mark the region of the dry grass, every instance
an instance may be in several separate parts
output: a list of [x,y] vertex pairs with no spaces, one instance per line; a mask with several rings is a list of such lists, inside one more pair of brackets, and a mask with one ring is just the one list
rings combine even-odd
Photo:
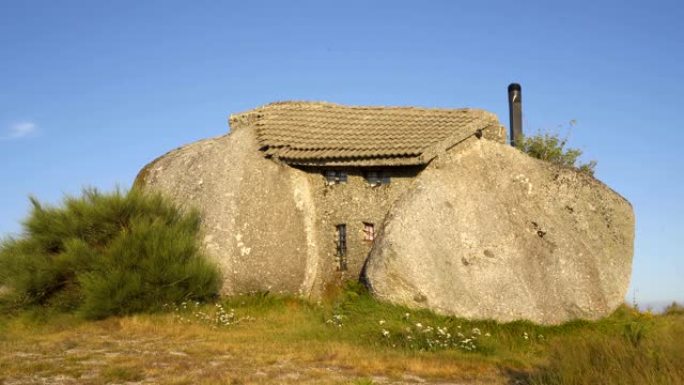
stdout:
[[[353,296],[317,306],[295,299],[260,296],[227,299],[223,306],[235,309],[235,316],[224,323],[197,314],[213,314],[214,305],[194,307],[164,314],[142,315],[88,322],[70,314],[33,311],[0,317],[0,384],[92,384],[115,383],[211,384],[408,384],[412,383],[445,384],[509,384],[524,383],[547,384],[681,384],[682,367],[672,365],[683,360],[684,315],[675,311],[665,316],[654,316],[625,308],[600,323],[577,322],[555,327],[544,327],[523,322],[500,325],[490,321],[473,322],[438,316],[428,312],[410,312],[411,322],[437,326],[446,325],[482,329],[482,346],[475,351],[449,348],[430,351],[401,344],[399,332],[408,324],[403,318],[408,309],[378,303],[365,296]],[[327,321],[336,314],[343,314],[342,327]],[[384,338],[381,330],[391,330],[392,338]],[[492,333],[485,344],[484,332]]]
[[449,359],[448,355],[412,354],[333,340],[326,341],[297,338],[296,325],[302,320],[301,314],[289,312],[275,314],[226,328],[215,328],[202,324],[181,324],[171,315],[152,315],[115,318],[97,322],[86,322],[64,315],[48,323],[28,323],[23,318],[6,322],[0,344],[0,379],[9,384],[53,383],[68,384],[90,384],[131,382],[181,384],[255,384],[278,383],[342,384],[353,383],[410,383],[420,380],[447,380],[451,383],[498,383],[497,368],[479,363]]
[[550,344],[547,364],[531,376],[530,383],[534,385],[590,385],[594,384],[611,385],[684,385],[684,318],[680,315],[653,316],[645,313],[641,322],[633,322],[625,326],[622,338],[617,338],[605,333],[587,333],[559,339]]

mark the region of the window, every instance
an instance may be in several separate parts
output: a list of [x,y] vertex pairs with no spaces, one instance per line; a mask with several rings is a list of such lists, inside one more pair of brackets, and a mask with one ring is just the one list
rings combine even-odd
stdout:
[[382,184],[390,184],[390,175],[389,171],[383,170],[377,171],[379,170],[369,170],[366,174],[366,179],[370,186],[378,186]]
[[377,171],[368,171],[366,175],[366,177],[368,184],[372,186],[376,186],[380,184],[380,179]]
[[364,234],[364,241],[367,241],[371,242],[375,239],[374,225],[371,223],[363,222],[364,228],[363,230]]
[[347,172],[345,171],[331,170],[326,170],[325,172],[326,184],[328,185],[339,184],[343,184],[347,183]]
[[346,227],[346,224],[339,224],[336,226],[337,236],[337,251],[338,271],[347,271],[347,260],[346,256],[347,250]]

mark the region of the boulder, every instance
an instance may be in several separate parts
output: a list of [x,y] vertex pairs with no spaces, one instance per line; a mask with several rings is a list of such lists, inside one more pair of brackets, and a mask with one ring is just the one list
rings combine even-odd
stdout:
[[416,179],[414,184],[392,207],[367,262],[366,277],[373,293],[382,300],[415,308],[425,308],[444,314],[474,319],[491,319],[502,321],[525,319],[544,324],[555,324],[574,319],[596,319],[609,314],[624,301],[630,278],[633,251],[634,215],[630,203],[590,175],[535,159],[507,145],[473,138],[433,161]]
[[307,248],[310,236],[311,219],[305,214],[310,204],[307,178],[302,171],[265,159],[261,153],[253,129],[236,129],[230,134],[189,144],[166,154],[145,166],[136,179],[136,186],[160,192],[183,206],[199,209],[202,216],[202,244],[207,254],[216,261],[224,276],[223,294],[234,294],[261,291],[280,293],[297,293],[306,296],[310,293],[316,266]]

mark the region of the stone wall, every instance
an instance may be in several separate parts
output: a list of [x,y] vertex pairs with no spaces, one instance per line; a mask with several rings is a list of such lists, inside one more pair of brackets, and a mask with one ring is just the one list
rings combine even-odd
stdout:
[[[392,205],[409,187],[422,167],[399,167],[380,169],[390,174],[390,183],[371,187],[365,177],[365,171],[357,168],[337,169],[348,173],[347,183],[341,184],[327,185],[324,173],[326,169],[308,168],[303,170],[306,172],[316,213],[314,224],[316,232],[319,274],[320,278],[315,286],[317,294],[348,279],[358,279],[373,242],[364,240],[364,223],[373,224],[376,236],[380,231],[386,215]],[[346,224],[347,232],[347,271],[339,271],[339,259],[337,255],[337,231],[335,227],[339,224]]]

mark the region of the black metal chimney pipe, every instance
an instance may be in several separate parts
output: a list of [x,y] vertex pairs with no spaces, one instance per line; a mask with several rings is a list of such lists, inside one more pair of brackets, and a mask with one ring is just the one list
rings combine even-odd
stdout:
[[520,84],[516,83],[511,83],[508,87],[509,117],[510,115],[510,145],[515,146],[522,138],[522,97]]

